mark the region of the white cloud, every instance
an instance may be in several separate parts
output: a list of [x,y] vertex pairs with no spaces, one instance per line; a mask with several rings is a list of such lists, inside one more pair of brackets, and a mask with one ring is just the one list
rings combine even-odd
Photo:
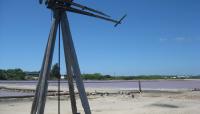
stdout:
[[162,42],[164,42],[168,40],[167,38],[160,38],[159,40]]
[[176,37],[175,40],[178,41],[182,42],[183,41],[187,40],[187,38],[183,37]]
[[173,38],[159,38],[159,41],[162,42],[167,42],[165,41],[172,42],[183,42],[192,40],[185,37],[175,37]]

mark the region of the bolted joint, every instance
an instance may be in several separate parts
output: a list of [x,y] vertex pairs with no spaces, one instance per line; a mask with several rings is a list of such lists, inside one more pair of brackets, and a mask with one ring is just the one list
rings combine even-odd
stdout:
[[71,5],[72,0],[46,0],[45,5],[46,3],[47,8],[55,10],[53,9],[65,9],[66,7],[70,7]]
[[54,9],[55,5],[57,1],[58,0],[46,0],[45,5],[47,5],[47,8],[52,9]]

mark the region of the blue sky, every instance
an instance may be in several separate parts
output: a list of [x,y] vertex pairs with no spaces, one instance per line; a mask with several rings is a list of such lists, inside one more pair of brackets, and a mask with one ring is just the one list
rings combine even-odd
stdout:
[[[164,74],[168,75],[175,74],[200,74],[200,55],[199,51],[200,47],[200,6],[200,0],[94,0],[76,0],[76,2],[81,3],[88,6],[105,12],[115,18],[119,18],[126,13],[128,16],[122,24],[116,28],[114,28],[112,23],[107,22],[90,17],[83,16],[76,14],[68,13],[74,42],[78,57],[80,66],[82,73],[90,73],[99,72],[104,74],[119,75],[130,75],[153,74]],[[0,0],[0,69],[15,68],[21,68],[27,71],[39,70],[41,65],[44,49],[46,44],[51,22],[51,18],[50,11],[43,5],[39,5],[37,0]],[[65,71],[63,53],[61,55],[62,69],[63,74]],[[54,64],[57,60],[57,44],[55,50]]]

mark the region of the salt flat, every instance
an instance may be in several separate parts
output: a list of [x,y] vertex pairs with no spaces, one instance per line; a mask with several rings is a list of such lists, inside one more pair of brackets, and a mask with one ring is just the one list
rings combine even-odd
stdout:
[[[140,94],[138,93],[130,93],[125,90],[124,91],[120,90],[118,94],[109,94],[109,92],[118,91],[116,90],[105,89],[103,93],[107,92],[107,94],[91,94],[88,96],[92,112],[92,114],[148,114],[199,114],[200,112],[200,92],[198,91],[183,90],[163,91],[147,91]],[[34,99],[30,98],[25,98],[27,99],[4,99],[0,101],[0,114],[26,114],[30,113],[32,101]],[[45,110],[45,114],[56,114],[57,112],[57,97],[49,97],[48,96]],[[61,99],[62,99],[61,104],[61,113],[71,114],[71,111],[69,97],[70,96],[62,96]],[[78,111],[84,114],[83,110],[81,106],[80,100],[77,95],[77,99]],[[98,93],[98,88],[97,90],[96,88],[96,93]],[[100,91],[102,92],[102,90],[99,90]]]

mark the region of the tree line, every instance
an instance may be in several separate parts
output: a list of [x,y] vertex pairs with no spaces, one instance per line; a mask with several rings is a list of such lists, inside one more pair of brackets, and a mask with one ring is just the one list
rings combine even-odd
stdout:
[[[176,75],[158,75],[148,75],[130,76],[119,76],[103,75],[100,73],[95,73],[91,74],[83,74],[81,75],[82,79],[87,80],[146,80],[163,79],[200,79],[200,76],[196,76],[180,77]],[[5,69],[0,69],[0,80],[17,80],[34,79],[29,76],[29,78],[27,78],[27,74],[22,69],[16,68],[18,69],[11,69],[3,70]],[[54,64],[52,67],[50,74],[50,79],[53,80],[58,79],[60,76],[60,70],[58,64]],[[39,71],[36,76],[35,74],[34,77],[38,77],[39,75]],[[65,74],[65,78],[67,77]]]
[[21,69],[8,69],[6,70],[0,69],[0,80],[24,80],[25,79],[25,75],[26,75],[24,71]]

